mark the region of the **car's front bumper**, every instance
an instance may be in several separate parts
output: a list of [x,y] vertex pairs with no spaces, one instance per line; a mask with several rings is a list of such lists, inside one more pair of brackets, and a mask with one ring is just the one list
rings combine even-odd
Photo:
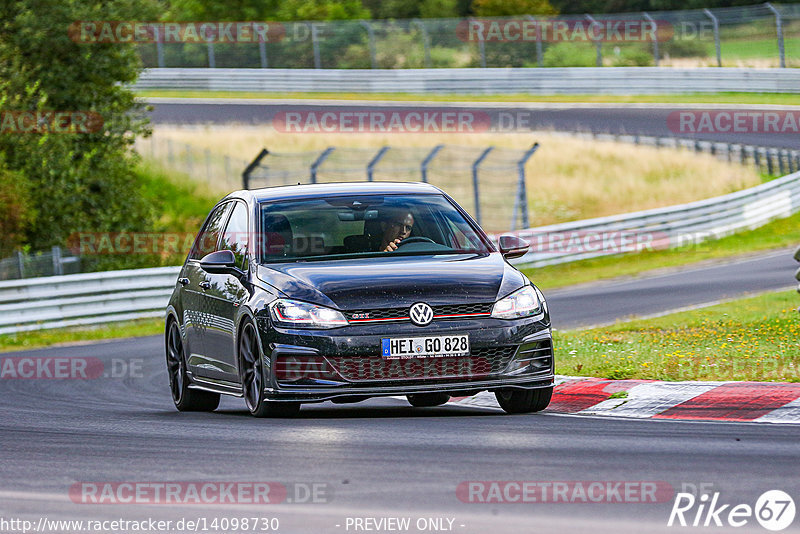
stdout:
[[[440,321],[422,329],[406,323],[350,327],[326,331],[309,331],[260,328],[268,373],[264,392],[266,400],[308,402],[357,400],[362,398],[423,393],[471,394],[480,391],[504,388],[522,388],[527,389],[551,387],[554,379],[552,340],[548,317],[510,321],[487,318],[468,320]],[[464,356],[468,364],[480,360],[474,368],[478,373],[467,372],[443,376],[430,376],[423,373],[398,376],[377,376],[371,365],[386,363],[380,357],[380,339],[389,337],[445,335],[469,333],[473,358]],[[303,356],[333,362],[331,366],[337,373],[336,377],[304,376],[300,379],[286,380],[276,372],[276,361],[285,356]],[[367,374],[337,374],[342,367],[336,358],[373,362],[365,367]],[[550,347],[545,360],[545,349],[538,348],[537,369],[527,367],[532,347]],[[426,361],[434,366],[439,363],[433,358]]]

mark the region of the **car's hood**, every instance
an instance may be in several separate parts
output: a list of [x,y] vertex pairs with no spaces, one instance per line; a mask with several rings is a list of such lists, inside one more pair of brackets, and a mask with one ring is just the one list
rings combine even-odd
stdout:
[[525,279],[521,273],[506,263],[499,252],[479,255],[473,254],[453,255],[377,257],[331,261],[279,263],[258,267],[258,277],[264,282],[278,289],[288,297],[346,310],[400,307],[423,301],[432,305],[493,302],[524,285]]

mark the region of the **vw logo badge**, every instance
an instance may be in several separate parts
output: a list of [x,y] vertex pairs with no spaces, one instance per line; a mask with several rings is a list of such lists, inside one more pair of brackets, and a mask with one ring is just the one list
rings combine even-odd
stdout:
[[410,309],[410,318],[413,324],[420,326],[428,325],[433,319],[433,311],[431,307],[425,303],[420,302],[412,305]]

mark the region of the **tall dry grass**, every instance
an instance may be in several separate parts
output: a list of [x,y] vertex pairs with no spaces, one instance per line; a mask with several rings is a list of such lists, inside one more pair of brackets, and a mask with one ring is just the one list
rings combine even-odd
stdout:
[[[263,147],[277,153],[322,150],[328,146],[374,148],[389,145],[396,147],[432,147],[438,144],[457,145],[478,149],[492,145],[505,148],[524,149],[539,141],[541,146],[526,166],[526,180],[532,224],[536,226],[572,220],[610,215],[683,203],[728,193],[758,184],[761,180],[754,169],[720,160],[713,156],[675,149],[638,146],[610,141],[593,141],[544,132],[467,134],[290,134],[277,132],[268,126],[223,126],[193,127],[157,126],[155,132],[156,144],[168,139],[239,160],[251,160]],[[508,173],[496,171],[485,173],[481,192],[488,206],[496,202],[506,207],[502,216],[503,222],[510,218],[513,196],[509,197],[516,182],[516,172],[512,167]],[[467,179],[459,179],[459,183],[436,183],[446,190],[458,190],[456,197],[470,211],[470,189]],[[220,187],[230,189],[235,185],[225,183]],[[488,224],[490,229],[507,223]]]

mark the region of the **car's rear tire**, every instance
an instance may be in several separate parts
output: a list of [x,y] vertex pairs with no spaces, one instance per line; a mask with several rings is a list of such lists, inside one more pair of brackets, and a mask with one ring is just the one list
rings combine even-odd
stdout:
[[170,320],[167,331],[166,348],[166,359],[172,397],[177,410],[184,412],[189,411],[213,411],[218,407],[220,400],[219,394],[189,388],[189,381],[186,370],[185,354],[179,328],[175,320]]
[[243,394],[248,409],[253,416],[261,418],[268,417],[292,417],[298,414],[300,407],[300,403],[294,402],[273,402],[265,400],[263,391],[264,387],[264,376],[263,361],[257,338],[255,327],[251,321],[247,320],[241,330],[239,341],[239,371]]
[[441,405],[446,403],[450,400],[450,395],[443,393],[422,393],[420,394],[411,394],[406,396],[409,403],[415,407],[432,407]]
[[496,399],[503,410],[508,413],[526,413],[537,412],[545,409],[549,404],[552,397],[553,386],[546,388],[526,390],[522,389],[517,390],[511,389],[499,390],[495,392]]

